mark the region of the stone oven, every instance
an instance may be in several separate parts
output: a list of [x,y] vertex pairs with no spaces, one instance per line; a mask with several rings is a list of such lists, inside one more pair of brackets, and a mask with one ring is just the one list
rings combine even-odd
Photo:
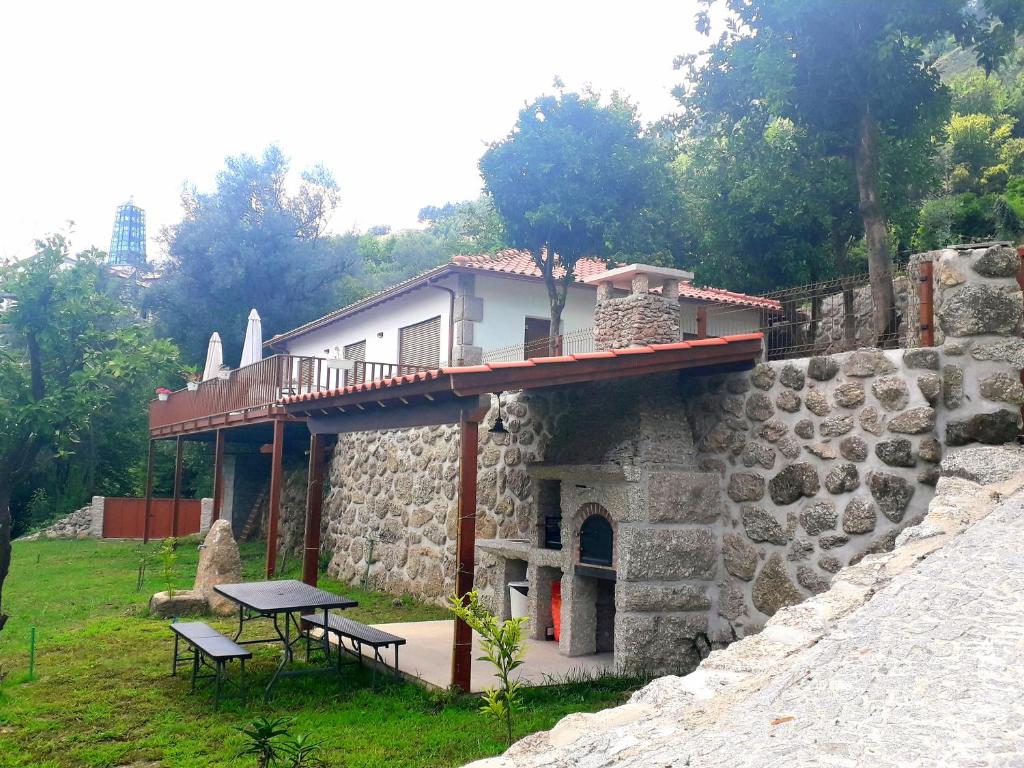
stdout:
[[628,382],[580,388],[566,410],[572,415],[553,433],[544,462],[528,465],[533,501],[533,522],[525,539],[477,540],[478,549],[496,563],[491,579],[496,607],[501,616],[510,616],[507,583],[525,580],[530,584],[527,634],[534,642],[552,640],[554,633],[553,598],[560,599],[558,651],[571,657],[609,653],[609,664],[621,671],[683,672],[699,662],[698,647],[706,636],[715,639],[717,627],[708,625],[716,579],[717,541],[722,504],[718,475],[696,470],[690,429],[681,400],[683,385],[677,375],[649,380],[642,398]]

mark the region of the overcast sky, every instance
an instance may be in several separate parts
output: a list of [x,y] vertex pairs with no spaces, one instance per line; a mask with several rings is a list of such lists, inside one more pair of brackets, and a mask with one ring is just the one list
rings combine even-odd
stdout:
[[208,190],[227,156],[279,144],[297,171],[320,161],[333,171],[341,187],[342,205],[332,225],[336,231],[373,225],[414,226],[420,207],[474,197],[482,186],[476,164],[486,144],[508,133],[522,104],[550,88],[556,74],[572,89],[589,83],[605,94],[616,88],[631,96],[649,121],[675,108],[670,90],[680,77],[671,66],[675,55],[699,49],[707,41],[692,30],[696,1],[565,2],[561,0],[501,2],[107,2],[4,2],[0,10],[0,101],[5,107],[0,129],[0,257],[27,254],[33,239],[75,222],[72,237],[76,250],[92,244],[107,250],[116,207],[131,196],[147,212],[151,258],[161,253],[154,239],[160,228],[181,218],[180,191],[186,180]]

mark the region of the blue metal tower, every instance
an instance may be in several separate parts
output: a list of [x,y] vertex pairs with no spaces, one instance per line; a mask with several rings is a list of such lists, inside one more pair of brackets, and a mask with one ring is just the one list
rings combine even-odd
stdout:
[[109,253],[109,263],[113,265],[127,265],[142,269],[147,267],[145,219],[145,212],[130,201],[118,207],[114,225]]

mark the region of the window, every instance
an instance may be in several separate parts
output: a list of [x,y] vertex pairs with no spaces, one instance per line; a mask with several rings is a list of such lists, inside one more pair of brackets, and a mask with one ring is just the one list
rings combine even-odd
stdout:
[[524,342],[524,359],[529,359],[535,357],[545,357],[549,355],[550,319],[527,317],[525,321]]
[[399,366],[420,366],[432,368],[437,368],[440,364],[440,315],[425,321],[401,328],[399,334]]
[[345,359],[358,361],[352,370],[345,373],[345,381],[346,385],[361,383],[365,381],[365,366],[358,364],[365,361],[366,357],[366,339],[347,345],[343,349],[343,356]]

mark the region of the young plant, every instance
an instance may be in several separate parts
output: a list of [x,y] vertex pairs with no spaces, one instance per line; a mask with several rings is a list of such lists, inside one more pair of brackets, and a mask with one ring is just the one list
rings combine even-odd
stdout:
[[201,381],[202,376],[201,372],[197,366],[186,366],[181,369],[180,373],[187,384],[188,383],[197,383]]
[[236,756],[241,757],[255,757],[257,761],[257,768],[269,768],[280,764],[280,759],[286,755],[287,749],[285,743],[288,736],[288,727],[293,723],[294,719],[289,717],[269,718],[261,716],[245,727],[237,729],[248,739],[248,743]]
[[521,683],[511,677],[512,672],[524,663],[525,648],[522,639],[522,628],[525,618],[514,618],[500,622],[480,601],[476,590],[469,592],[462,601],[456,596],[448,597],[449,610],[481,637],[482,660],[487,661],[495,667],[500,687],[485,689],[483,696],[484,702],[480,711],[505,725],[507,741],[510,746],[513,742],[513,716],[522,706]]
[[288,739],[284,744],[283,749],[287,757],[287,768],[327,768],[327,763],[323,757],[324,750],[320,744],[311,740],[307,734],[300,734]]
[[167,587],[168,598],[174,598],[173,586],[174,569],[177,559],[176,549],[177,545],[177,539],[173,537],[169,537],[163,540],[161,547],[158,553],[161,559],[163,576]]

